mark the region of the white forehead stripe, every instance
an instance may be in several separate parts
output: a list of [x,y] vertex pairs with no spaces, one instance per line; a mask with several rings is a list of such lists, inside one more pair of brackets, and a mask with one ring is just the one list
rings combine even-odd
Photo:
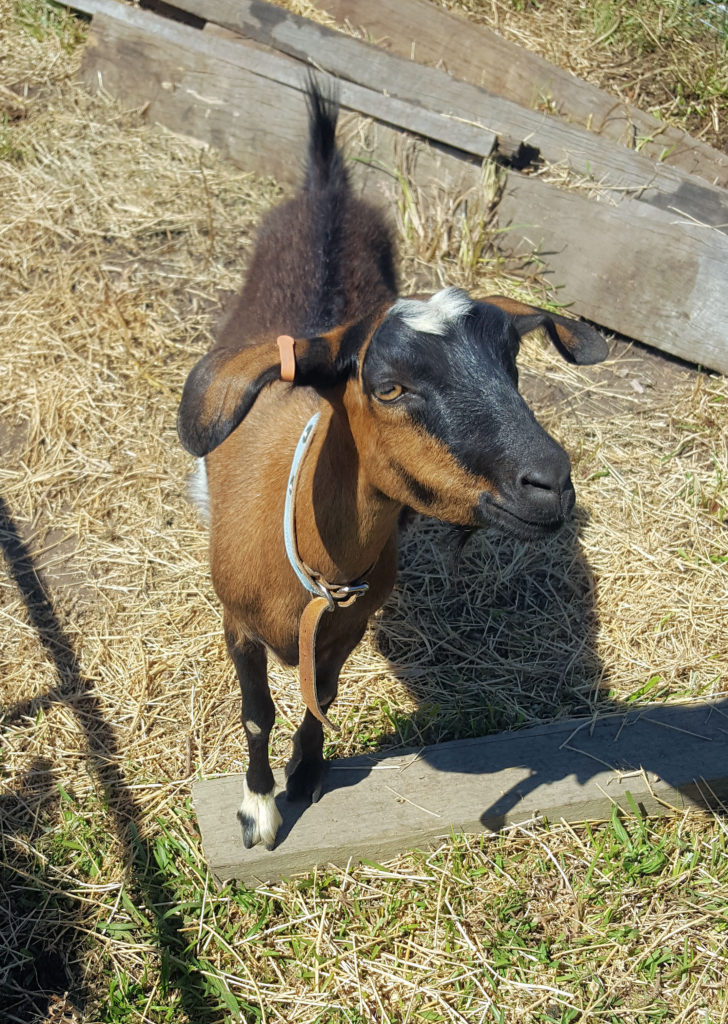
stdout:
[[450,324],[470,312],[474,302],[463,290],[453,287],[448,287],[437,292],[425,301],[414,299],[400,299],[388,310],[388,315],[396,315],[411,329],[430,334],[443,334]]

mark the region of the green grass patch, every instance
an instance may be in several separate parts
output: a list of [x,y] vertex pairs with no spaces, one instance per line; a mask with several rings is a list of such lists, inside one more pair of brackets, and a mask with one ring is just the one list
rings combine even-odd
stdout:
[[72,12],[66,7],[51,0],[15,0],[15,16],[20,29],[36,41],[43,44],[53,39],[66,53],[71,53],[86,40],[86,23],[83,16]]

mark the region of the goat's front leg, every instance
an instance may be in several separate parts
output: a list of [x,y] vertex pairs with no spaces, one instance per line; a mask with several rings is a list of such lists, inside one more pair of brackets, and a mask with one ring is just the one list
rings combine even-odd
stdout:
[[[307,800],[316,803],[320,797],[325,773],[325,762],[323,756],[323,726],[307,709],[303,719],[293,738],[293,750],[291,758],[285,767],[286,781],[286,793],[288,801]],[[325,714],[337,696],[339,675],[344,659],[338,658],[332,663],[318,663],[316,669],[316,683],[319,702]]]
[[238,814],[242,827],[244,847],[249,848],[262,841],[268,850],[274,847],[276,834],[282,820],[274,799],[275,784],[269,761],[268,747],[270,734],[275,718],[275,711],[267,680],[267,655],[264,645],[246,638],[240,639],[226,629],[227,648],[234,664],[241,688],[242,704],[242,721],[247,741],[249,758],[244,787],[244,798]]

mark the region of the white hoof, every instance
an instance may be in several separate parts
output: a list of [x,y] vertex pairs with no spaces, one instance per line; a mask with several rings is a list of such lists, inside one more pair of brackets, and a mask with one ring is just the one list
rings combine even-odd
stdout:
[[282,820],[274,799],[275,787],[268,794],[260,794],[252,792],[248,789],[247,782],[244,780],[244,797],[238,815],[243,831],[243,839],[245,847],[249,849],[261,841],[269,851],[273,849],[277,832]]

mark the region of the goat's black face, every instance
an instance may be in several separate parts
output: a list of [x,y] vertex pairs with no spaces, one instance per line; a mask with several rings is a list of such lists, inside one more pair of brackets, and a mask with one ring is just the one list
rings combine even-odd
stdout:
[[523,535],[539,535],[559,528],[575,504],[568,455],[540,426],[518,391],[516,357],[520,342],[516,319],[493,305],[474,301],[457,289],[446,289],[425,302],[407,299],[396,302],[370,340],[361,367],[361,387],[377,426],[372,457],[378,468],[379,487],[391,496],[428,514],[465,525],[496,525]]

